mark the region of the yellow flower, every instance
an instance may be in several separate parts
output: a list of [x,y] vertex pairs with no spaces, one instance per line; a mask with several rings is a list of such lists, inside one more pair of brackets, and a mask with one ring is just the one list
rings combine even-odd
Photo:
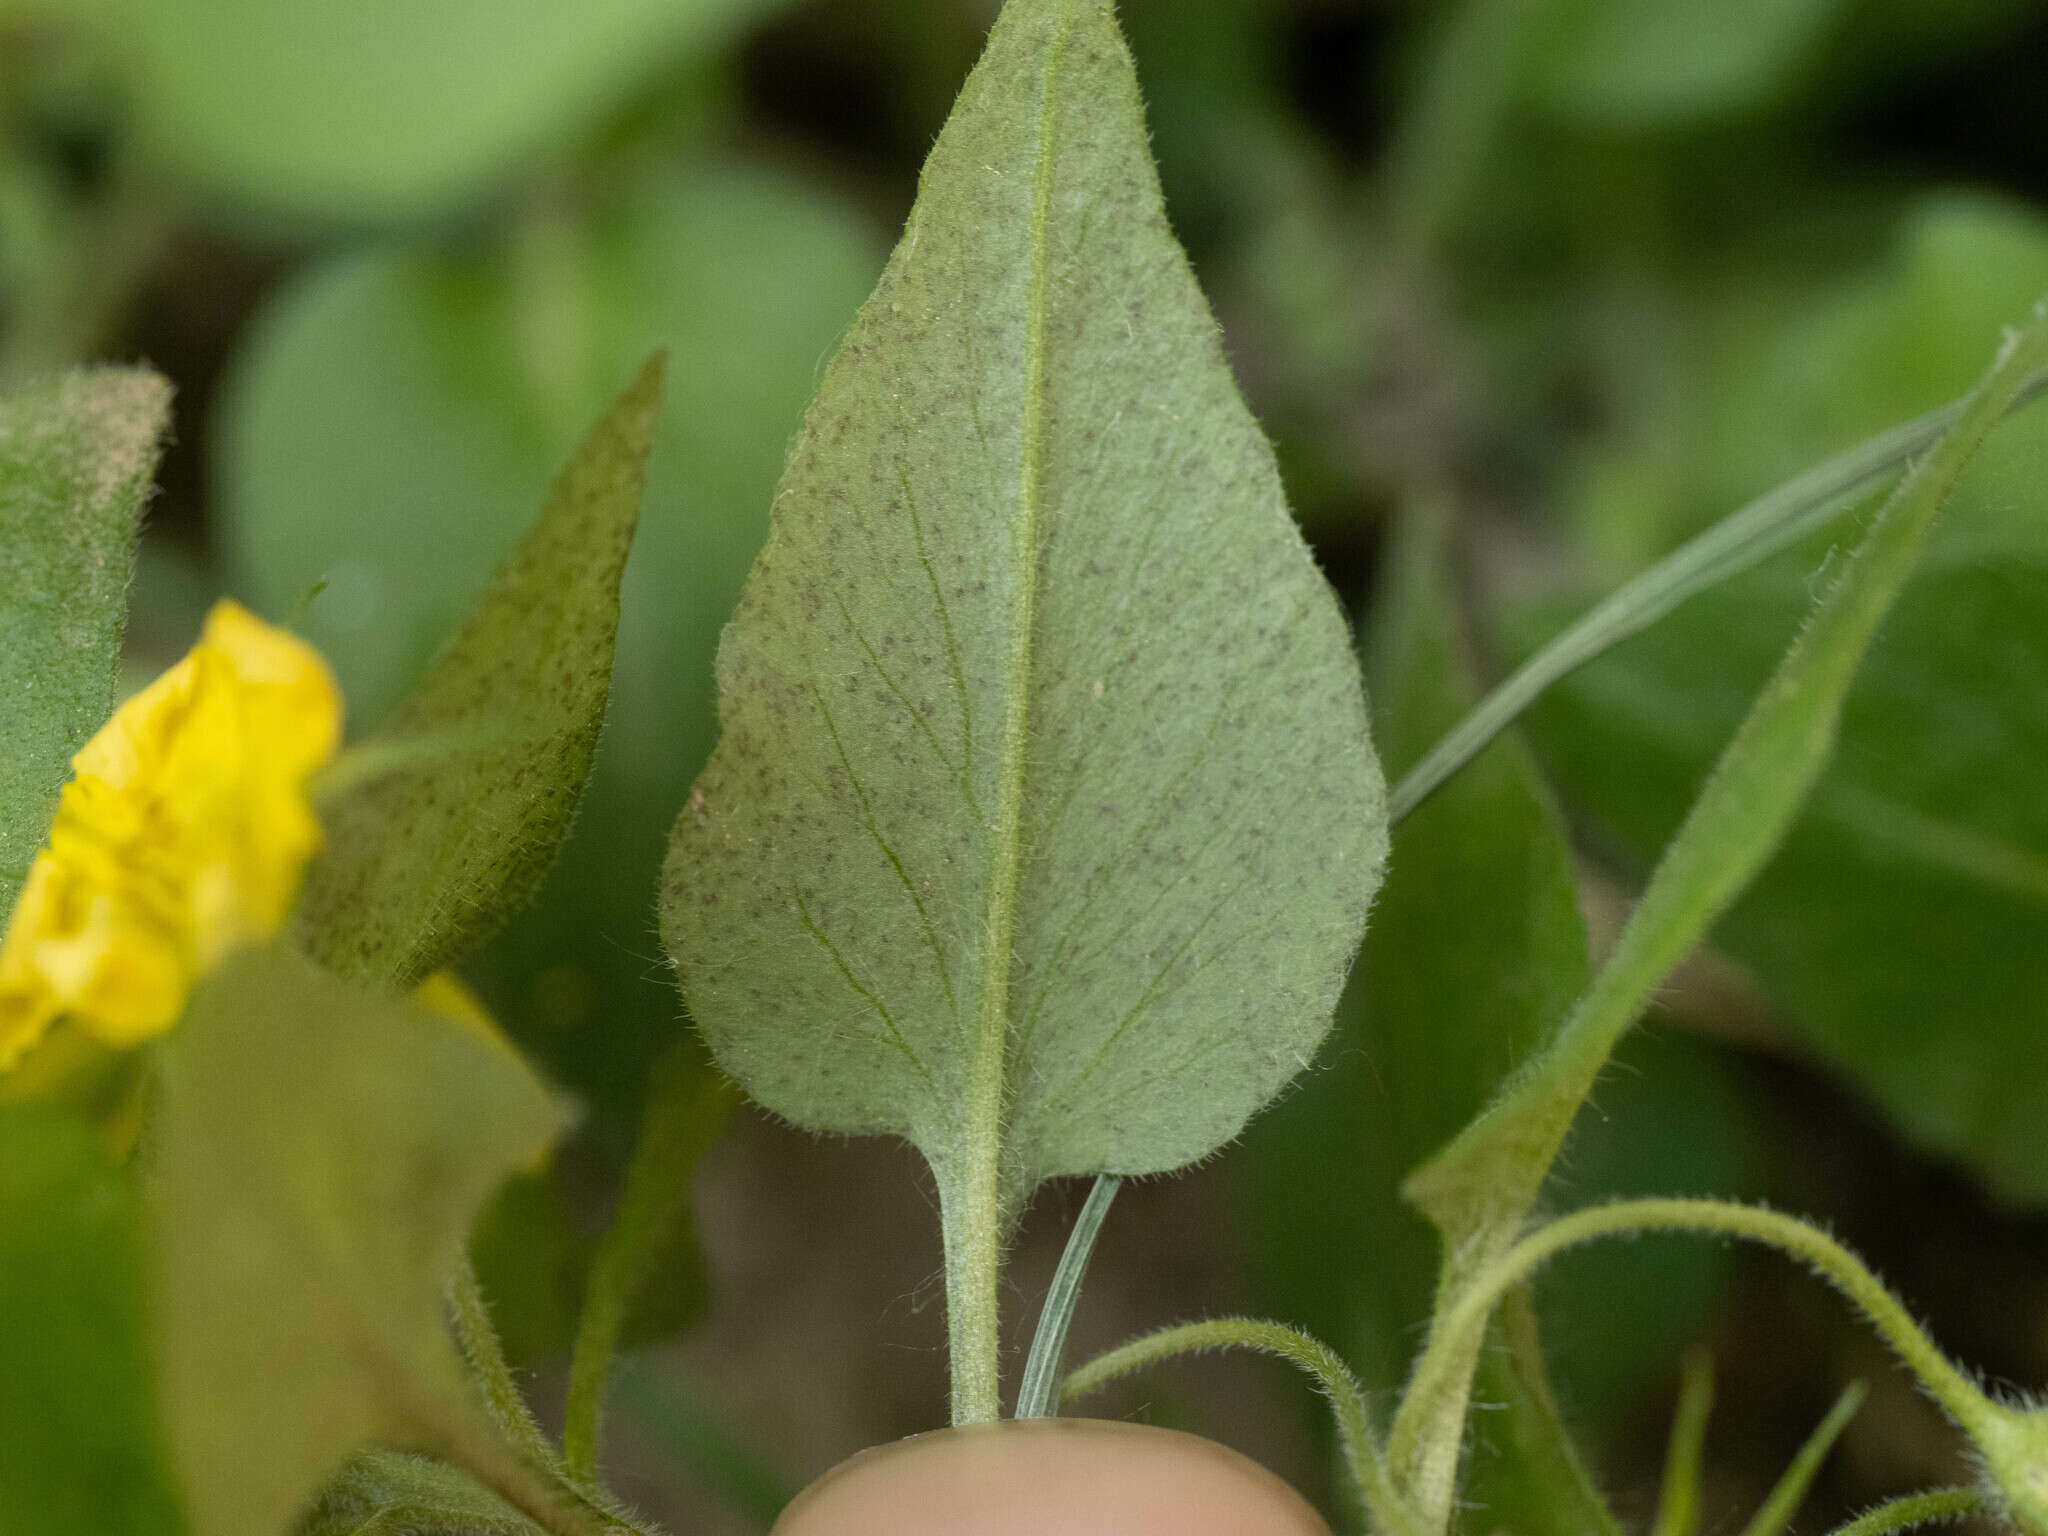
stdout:
[[165,1030],[176,1020],[194,983],[232,948],[280,928],[322,835],[305,786],[339,747],[342,705],[332,674],[316,650],[226,600],[210,612],[200,641],[186,657],[126,703],[75,756],[46,848],[35,857],[0,948],[0,1070],[14,1062],[61,1015],[107,1045],[127,1046]]

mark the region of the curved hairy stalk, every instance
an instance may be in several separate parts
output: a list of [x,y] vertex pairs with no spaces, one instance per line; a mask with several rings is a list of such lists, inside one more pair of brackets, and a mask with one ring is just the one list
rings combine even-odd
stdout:
[[1307,1334],[1275,1322],[1248,1318],[1222,1318],[1167,1328],[1139,1338],[1102,1355],[1068,1375],[1062,1394],[1063,1401],[1075,1400],[1119,1378],[1176,1356],[1227,1348],[1246,1349],[1279,1357],[1308,1374],[1331,1403],[1345,1460],[1375,1532],[1390,1536],[1418,1536],[1420,1527],[1392,1484],[1362,1388],[1348,1366],[1329,1346]]

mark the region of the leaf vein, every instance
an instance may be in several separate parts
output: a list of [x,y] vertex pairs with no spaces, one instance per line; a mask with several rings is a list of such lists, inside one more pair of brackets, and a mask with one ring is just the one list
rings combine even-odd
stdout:
[[933,955],[949,1008],[957,1019],[959,1008],[944,948],[928,910],[901,860],[876,823],[870,798],[863,786],[821,690],[812,684],[811,691],[852,790],[861,808],[863,826],[895,873],[918,915],[922,934]]

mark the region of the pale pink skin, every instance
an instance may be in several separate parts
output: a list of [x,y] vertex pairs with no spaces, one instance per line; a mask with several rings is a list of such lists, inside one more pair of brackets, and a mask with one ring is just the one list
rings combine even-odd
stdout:
[[1328,1525],[1294,1489],[1257,1463],[1218,1444],[1180,1432],[1097,1420],[1058,1419],[1008,1422],[933,1432],[861,1453],[826,1474],[791,1502],[771,1536],[1330,1536]]

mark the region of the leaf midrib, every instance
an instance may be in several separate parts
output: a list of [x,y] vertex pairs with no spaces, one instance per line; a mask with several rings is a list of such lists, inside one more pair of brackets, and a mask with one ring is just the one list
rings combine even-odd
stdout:
[[1067,0],[1060,10],[1048,51],[1035,167],[1029,247],[1030,284],[1026,323],[1017,515],[1013,528],[1013,558],[1017,576],[1012,606],[1001,767],[985,925],[986,955],[981,975],[965,1134],[968,1202],[977,1228],[986,1221],[990,1247],[1000,1245],[1001,1153],[1006,1112],[1010,990],[1022,857],[1022,832],[1039,567],[1038,526],[1040,521],[1049,219],[1060,69],[1073,27],[1077,0]]

